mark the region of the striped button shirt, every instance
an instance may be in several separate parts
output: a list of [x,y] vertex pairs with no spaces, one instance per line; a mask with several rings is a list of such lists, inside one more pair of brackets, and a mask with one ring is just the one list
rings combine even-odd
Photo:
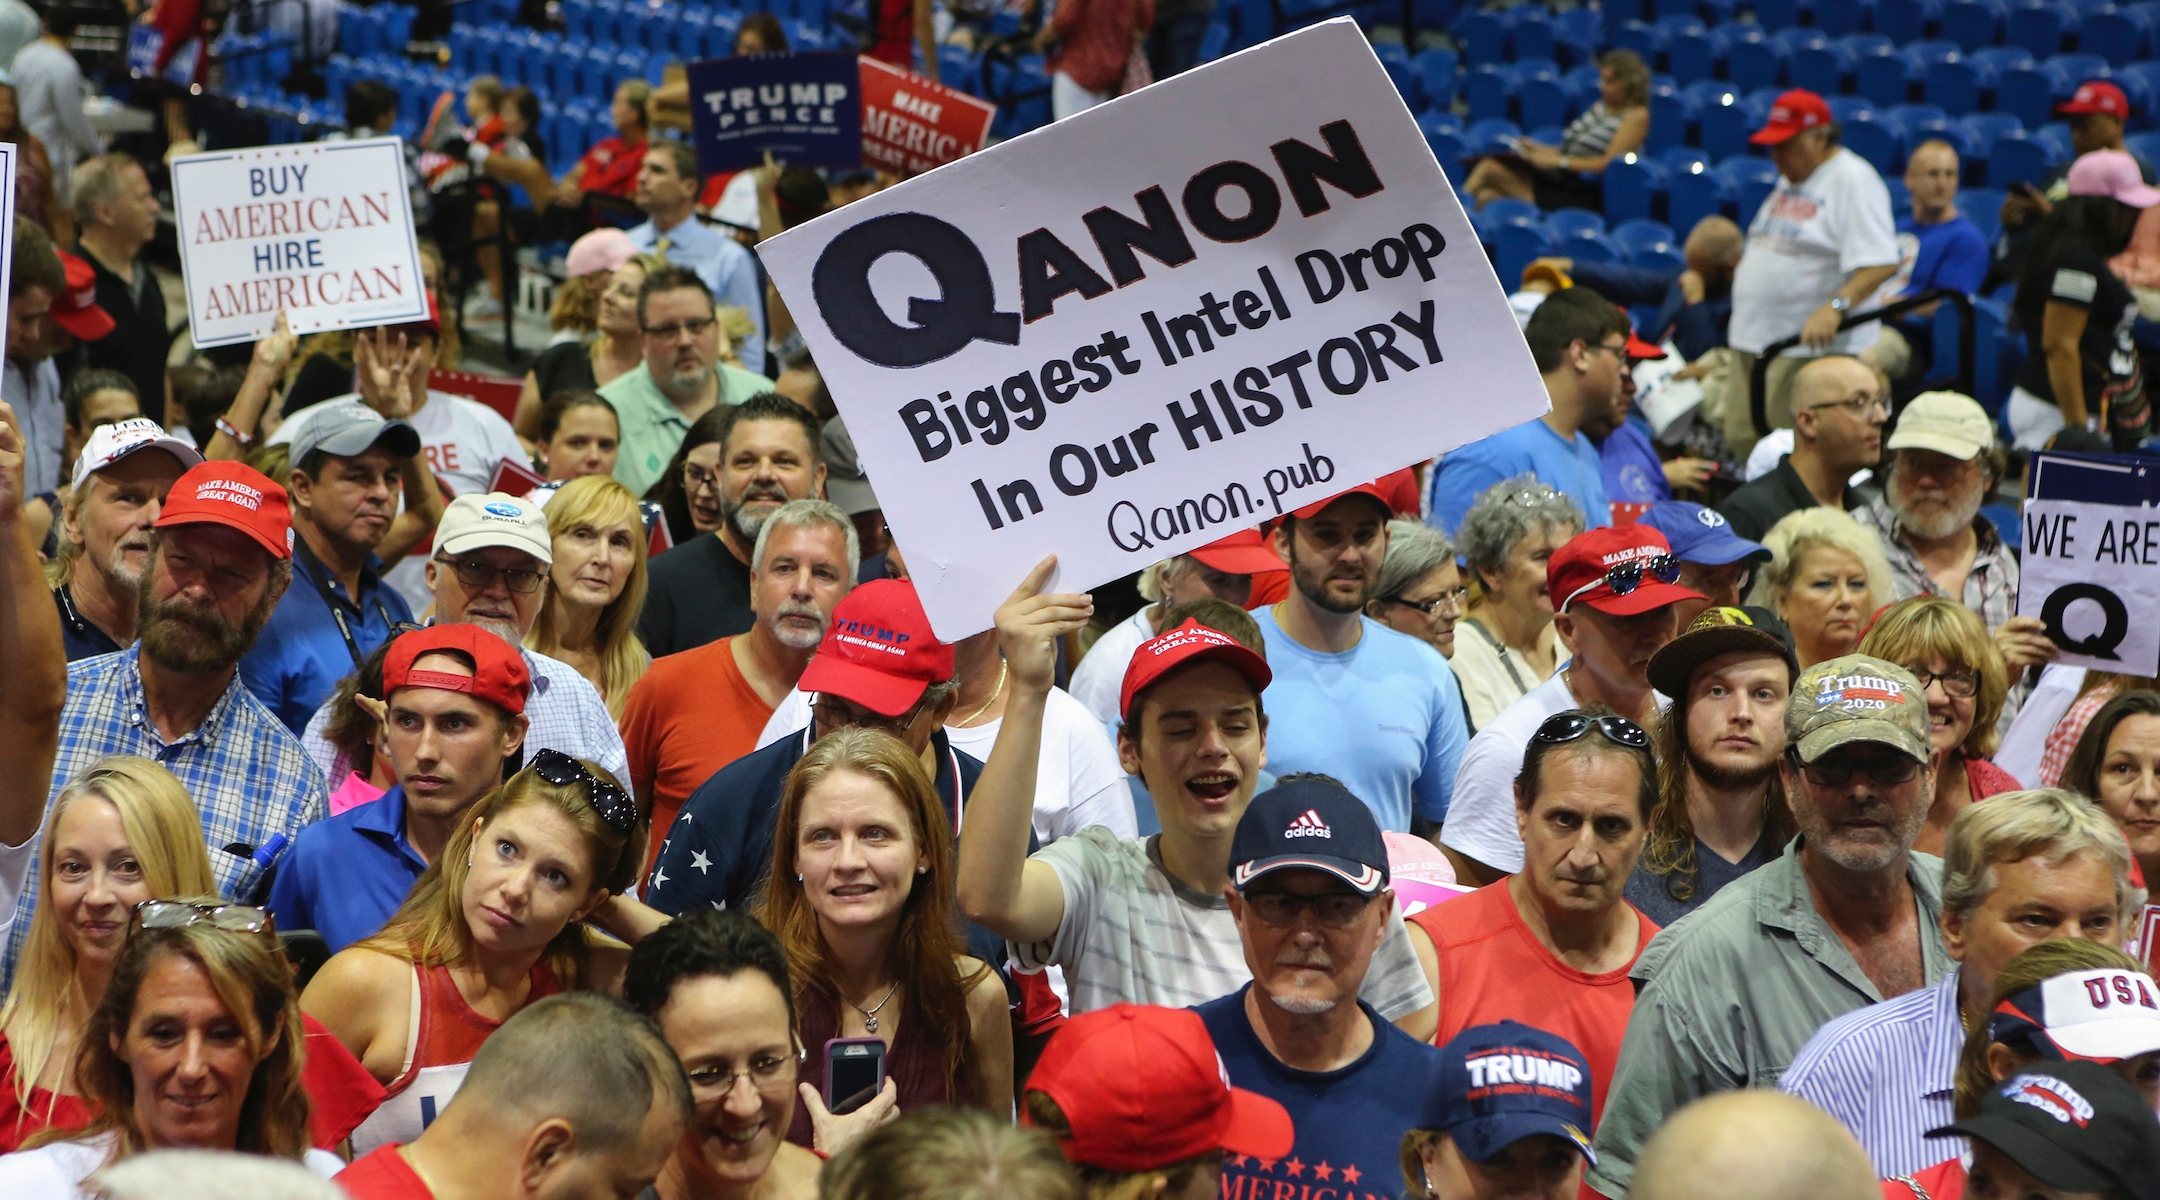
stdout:
[[1953,1123],[1953,1078],[1965,1038],[1959,1011],[1961,971],[1952,971],[1936,984],[1848,1014],[1829,1022],[1802,1048],[1778,1083],[1780,1090],[1813,1103],[1842,1121],[1868,1152],[1880,1177],[1909,1175],[1959,1154],[1961,1145],[1956,1138],[1928,1139],[1925,1132]]
[[[288,844],[307,825],[327,815],[324,776],[303,751],[297,738],[235,677],[198,728],[177,740],[166,742],[146,712],[137,646],[118,653],[79,660],[71,664],[48,805],[66,785],[104,756],[126,754],[152,759],[172,772],[197,804],[214,878],[223,897],[239,902],[253,901],[265,870],[251,855],[281,835]],[[37,901],[39,870],[34,861],[16,914],[0,971],[11,979]]]

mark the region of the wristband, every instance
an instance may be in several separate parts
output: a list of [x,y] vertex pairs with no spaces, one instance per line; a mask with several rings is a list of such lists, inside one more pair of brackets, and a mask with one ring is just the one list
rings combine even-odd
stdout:
[[252,445],[256,440],[255,435],[243,431],[221,415],[215,420],[215,428],[244,447]]

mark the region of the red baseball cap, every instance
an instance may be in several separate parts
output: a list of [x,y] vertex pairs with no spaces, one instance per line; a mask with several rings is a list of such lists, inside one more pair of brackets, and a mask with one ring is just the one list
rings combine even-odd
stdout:
[[1191,556],[1210,568],[1227,574],[1249,575],[1286,569],[1286,564],[1271,548],[1258,529],[1254,528],[1238,532],[1189,552]]
[[1616,568],[1642,561],[1671,555],[1666,537],[1654,528],[1641,523],[1592,529],[1569,540],[1548,561],[1548,588],[1557,611],[1566,611],[1577,601],[1612,616],[1631,616],[1687,599],[1706,600],[1695,591],[1662,581],[1648,572],[1625,594],[1615,592],[1608,575]]
[[1658,360],[1666,357],[1666,353],[1658,346],[1647,342],[1631,329],[1626,346],[1626,354],[1630,359],[1643,360]]
[[2080,84],[2070,100],[2056,106],[2054,112],[2060,115],[2072,115],[2101,113],[2124,119],[2130,117],[2130,106],[2125,94],[2119,86],[2105,81],[2095,80]]
[[65,251],[57,251],[65,271],[66,287],[63,293],[53,298],[50,313],[55,322],[80,341],[95,341],[104,338],[114,330],[117,321],[97,304],[95,270],[87,260]]
[[917,703],[929,685],[952,679],[955,665],[952,647],[936,640],[912,582],[880,579],[854,588],[836,607],[825,638],[798,682],[802,692],[832,694],[886,716],[899,716]]
[[164,528],[190,524],[220,524],[247,534],[275,558],[290,558],[292,537],[287,490],[245,464],[232,461],[204,461],[186,471],[176,481],[154,526]]
[[[401,688],[412,687],[466,693],[516,715],[525,712],[531,679],[521,654],[503,638],[474,624],[436,624],[398,636],[391,644],[384,659],[384,698]],[[432,670],[413,670],[413,662],[431,652],[459,652],[473,659],[475,673],[470,677]]]
[[1122,1004],[1072,1016],[1049,1041],[1026,1085],[1054,1100],[1073,1131],[1060,1145],[1069,1161],[1111,1171],[1134,1172],[1160,1169],[1214,1150],[1269,1160],[1281,1159],[1292,1150],[1296,1130],[1285,1107],[1267,1096],[1230,1086],[1226,1070],[1200,1016],[1192,1010]]
[[1122,719],[1129,717],[1135,696],[1175,668],[1196,661],[1218,661],[1227,664],[1244,676],[1258,692],[1264,690],[1272,680],[1272,672],[1263,656],[1213,628],[1202,625],[1197,619],[1189,618],[1180,626],[1140,645],[1129,662],[1121,688],[1119,712]]
[[1807,129],[1829,125],[1833,118],[1827,103],[1820,95],[1805,89],[1791,89],[1779,95],[1773,103],[1766,125],[1750,136],[1750,143],[1766,145],[1778,144]]
[[1302,521],[1315,517],[1329,505],[1345,496],[1364,495],[1378,500],[1392,515],[1418,515],[1421,508],[1415,476],[1411,469],[1405,468],[1294,510],[1293,515]]

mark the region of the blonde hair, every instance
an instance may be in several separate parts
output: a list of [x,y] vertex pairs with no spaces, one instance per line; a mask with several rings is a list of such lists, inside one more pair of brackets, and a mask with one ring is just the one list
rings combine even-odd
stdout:
[[1979,615],[1957,602],[1941,596],[1914,596],[1885,608],[1859,643],[1858,651],[1902,665],[1938,659],[1972,670],[1978,678],[1972,726],[1961,748],[1968,758],[1986,758],[1994,753],[2000,738],[1996,727],[2008,692],[2007,671]]
[[[257,1060],[242,1103],[236,1151],[299,1161],[311,1145],[309,1096],[303,1085],[304,1032],[291,969],[272,932],[242,933],[200,923],[176,928],[136,929],[116,962],[108,987],[79,1041],[75,1069],[81,1097],[97,1115],[81,1131],[47,1130],[29,1140],[29,1145],[88,1140],[108,1134],[117,1134],[107,1166],[149,1149],[145,1135],[136,1123],[134,1078],[130,1065],[121,1059],[113,1044],[125,1040],[149,970],[168,954],[184,957],[202,968],[224,1007],[240,1021],[250,1053]],[[223,903],[214,893],[180,900],[204,906]]]
[[[612,717],[619,719],[631,688],[650,665],[651,657],[636,631],[648,589],[647,540],[643,517],[633,493],[609,475],[595,475],[577,478],[565,483],[545,505],[551,539],[560,538],[583,526],[598,530],[625,523],[632,531],[632,563],[621,594],[603,609],[595,634],[600,664],[600,691]],[[559,596],[551,581],[525,645],[555,657],[560,646]]]
[[[33,911],[13,984],[0,1011],[0,1023],[15,1061],[14,1090],[18,1104],[27,1105],[34,1083],[44,1074],[76,995],[77,955],[60,928],[56,907],[50,902],[58,830],[65,813],[86,799],[101,799],[113,805],[150,897],[159,898],[215,893],[216,884],[204,844],[199,812],[187,792],[170,770],[151,760],[129,754],[100,758],[58,794],[47,817],[38,854],[38,894],[48,899]],[[84,1001],[94,1007],[99,998],[85,996]]]
[[929,1106],[912,1111],[863,1135],[832,1156],[818,1176],[819,1200],[1082,1200],[1079,1182],[1051,1139],[1041,1131],[1014,1127],[1007,1117],[972,1108]]
[[[2059,975],[2086,970],[2118,969],[2143,972],[2143,967],[2123,951],[2081,938],[2058,938],[2038,943],[2021,952],[1999,971],[1985,1010],[1991,1014],[2008,999]],[[1993,1041],[1988,1021],[1983,1020],[1969,1031],[1953,1075],[1954,1114],[1958,1120],[1977,1115],[1981,1100],[1996,1082],[1987,1062],[1988,1050]]]
[[1824,505],[1794,511],[1778,521],[1761,540],[1774,556],[1759,572],[1748,602],[1781,613],[1781,601],[1791,587],[1801,562],[1811,550],[1832,548],[1848,554],[1861,564],[1869,586],[1869,599],[1862,607],[1862,619],[1892,596],[1891,570],[1879,536],[1842,510]]
[[[527,805],[543,806],[570,822],[581,834],[590,853],[593,876],[589,888],[624,895],[635,883],[645,850],[643,819],[627,834],[617,832],[599,817],[581,783],[551,784],[528,767],[478,802],[439,856],[418,879],[403,904],[378,933],[356,945],[425,967],[465,963],[473,949],[472,934],[464,914],[463,897],[479,832],[500,817]],[[580,924],[571,920],[544,947],[541,956],[565,990],[578,988],[587,976],[588,948]],[[598,780],[618,782],[603,766],[580,760]]]
[[2119,921],[2128,924],[2143,905],[2146,893],[2129,882],[2131,854],[2122,830],[2095,802],[2062,788],[2042,788],[1999,794],[1959,811],[1946,832],[1942,868],[1942,912],[1962,918],[1978,907],[1997,884],[1996,865],[2039,856],[2052,868],[2077,853],[2091,851],[2107,864],[2114,878]]
[[[1079,1179],[1086,1200],[1150,1200],[1158,1194],[1176,1196],[1186,1194],[1199,1168],[1222,1160],[1223,1153],[1218,1149],[1153,1168],[1135,1172],[1118,1171],[1068,1159]],[[1055,1100],[1043,1091],[1028,1089],[1024,1095],[1025,1124],[1063,1142],[1072,1139],[1072,1125]]]

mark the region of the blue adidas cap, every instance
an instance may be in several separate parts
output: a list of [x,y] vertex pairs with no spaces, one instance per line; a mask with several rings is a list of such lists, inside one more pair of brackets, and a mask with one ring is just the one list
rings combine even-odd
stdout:
[[1235,829],[1231,855],[1231,881],[1241,892],[1264,874],[1281,869],[1302,868],[1322,870],[1338,877],[1365,896],[1374,896],[1387,886],[1389,876],[1387,847],[1377,822],[1365,804],[1338,783],[1322,778],[1292,779],[1254,797]]
[[1547,1134],[1566,1140],[1595,1165],[1591,1141],[1592,1076],[1586,1058],[1568,1040],[1513,1020],[1467,1028],[1441,1048],[1441,1060],[1427,1094],[1420,1128],[1445,1131],[1467,1157],[1482,1164],[1525,1137]]
[[1762,563],[1770,560],[1773,554],[1768,548],[1738,536],[1720,513],[1701,505],[1682,501],[1666,501],[1652,505],[1635,522],[1653,528],[1666,537],[1672,556],[1685,562],[1720,565],[1736,562]]

